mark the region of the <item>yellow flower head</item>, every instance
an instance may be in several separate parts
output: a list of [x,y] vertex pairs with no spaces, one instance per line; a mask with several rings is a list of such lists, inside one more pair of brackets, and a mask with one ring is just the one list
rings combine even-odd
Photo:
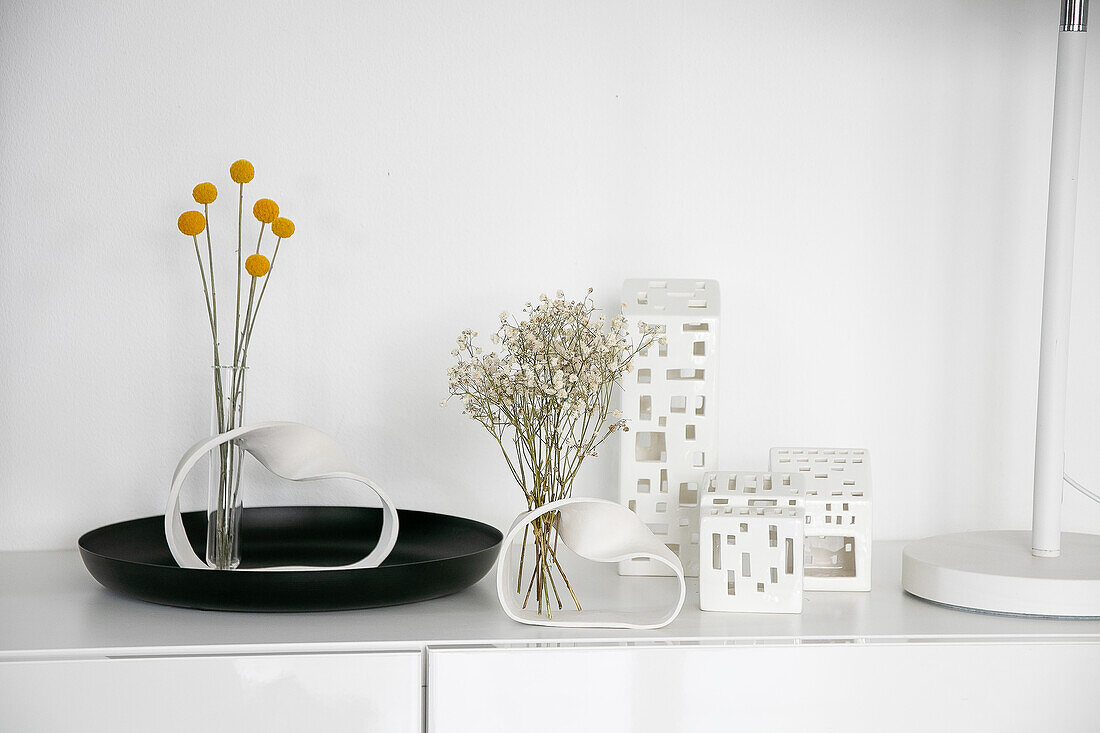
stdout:
[[295,230],[295,226],[291,219],[280,217],[272,222],[271,230],[274,235],[280,238],[288,238],[292,236]]
[[179,216],[177,223],[179,230],[184,234],[190,236],[196,236],[204,230],[206,225],[206,220],[202,213],[197,211],[186,211]]
[[197,184],[193,190],[193,197],[196,202],[204,205],[213,203],[217,196],[217,190],[214,184],[207,182]]
[[276,202],[269,199],[258,199],[254,205],[253,212],[256,219],[264,223],[271,223],[279,216],[279,208]]
[[270,262],[266,256],[259,254],[252,254],[245,260],[245,268],[249,275],[256,278],[262,277],[268,273],[270,268]]
[[250,182],[253,180],[255,172],[253,164],[247,160],[241,159],[233,163],[230,168],[230,174],[233,181],[241,184]]

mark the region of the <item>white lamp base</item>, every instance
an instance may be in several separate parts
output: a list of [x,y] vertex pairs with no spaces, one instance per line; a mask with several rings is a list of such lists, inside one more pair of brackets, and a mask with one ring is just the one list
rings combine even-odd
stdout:
[[1100,617],[1100,535],[1065,533],[1061,534],[1062,552],[1059,558],[1038,558],[1031,556],[1031,531],[984,531],[937,536],[910,543],[903,553],[902,585],[907,592],[933,602],[977,611],[1023,615],[1074,617]]

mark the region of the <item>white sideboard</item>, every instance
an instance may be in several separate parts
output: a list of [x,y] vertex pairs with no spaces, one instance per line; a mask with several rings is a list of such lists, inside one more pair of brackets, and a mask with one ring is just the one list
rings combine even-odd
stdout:
[[[432,648],[428,650],[429,730],[438,733],[473,730],[468,722],[477,720],[481,730],[522,730],[551,731],[861,731],[1095,731],[1100,729],[1100,704],[1088,674],[1069,680],[1051,670],[1090,670],[1100,661],[1100,648],[1094,643],[1053,644],[1034,642],[1005,644],[908,642],[786,644],[764,643],[642,645],[621,647],[520,648]],[[492,681],[485,695],[471,694],[468,680]]]
[[410,733],[422,730],[422,654],[418,651],[311,654],[291,654],[110,656],[88,659],[0,662],[0,730],[7,731],[320,731],[371,730]]
[[[800,615],[725,614],[700,612],[694,580],[682,615],[668,627],[653,632],[520,626],[498,608],[491,576],[459,595],[409,606],[333,613],[255,614],[192,611],[144,603],[105,591],[88,575],[75,552],[0,553],[0,731],[181,731],[202,728],[248,731],[593,731],[802,730],[827,731],[1010,730],[1091,731],[1100,729],[1100,697],[1094,694],[1092,671],[1100,667],[1100,621],[1032,619],[982,615],[943,608],[906,595],[899,586],[901,542],[875,543],[874,591],[867,593],[808,593]],[[669,578],[619,578],[610,567],[570,572],[585,603],[644,602]]]

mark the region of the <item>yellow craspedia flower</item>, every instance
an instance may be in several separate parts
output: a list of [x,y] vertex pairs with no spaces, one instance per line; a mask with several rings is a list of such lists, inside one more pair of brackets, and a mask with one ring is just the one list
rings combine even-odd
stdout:
[[217,190],[214,184],[206,181],[195,186],[193,190],[193,198],[197,203],[205,205],[213,203],[217,196]]
[[201,233],[205,229],[206,221],[202,213],[197,211],[186,211],[179,216],[177,223],[179,230],[184,234],[190,236],[195,236]]
[[269,272],[270,266],[270,262],[266,256],[259,254],[253,254],[248,257],[245,262],[245,268],[248,274],[256,278],[264,276]]
[[272,200],[266,198],[257,200],[253,208],[253,212],[256,219],[264,223],[271,223],[279,216],[279,206]]
[[233,181],[241,184],[249,182],[253,180],[255,172],[253,164],[247,160],[241,159],[233,163],[230,167],[230,174]]
[[291,219],[279,217],[272,222],[271,230],[274,235],[280,238],[288,238],[292,236],[295,230],[295,226]]

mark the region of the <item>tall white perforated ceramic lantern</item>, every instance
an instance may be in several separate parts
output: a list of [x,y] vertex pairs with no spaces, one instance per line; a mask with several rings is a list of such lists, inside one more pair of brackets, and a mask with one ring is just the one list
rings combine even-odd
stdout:
[[[639,322],[658,326],[666,342],[654,344],[636,359],[634,369],[623,382],[622,409],[630,429],[620,437],[620,500],[647,524],[653,533],[679,557],[688,576],[699,575],[699,495],[704,474],[717,466],[718,331],[720,308],[719,286],[716,280],[678,279],[629,279],[624,282],[622,301],[635,340],[640,339]],[[631,560],[619,564],[621,575],[668,575],[667,568],[648,560]]]

